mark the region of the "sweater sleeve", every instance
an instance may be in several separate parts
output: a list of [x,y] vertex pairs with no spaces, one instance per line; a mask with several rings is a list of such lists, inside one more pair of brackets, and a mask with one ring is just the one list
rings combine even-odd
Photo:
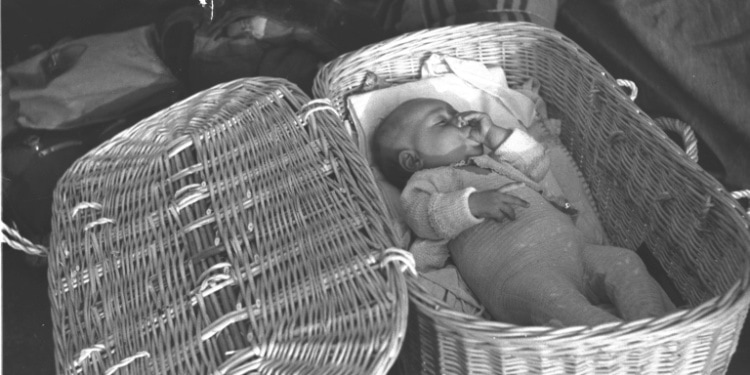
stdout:
[[490,156],[500,161],[508,163],[536,182],[541,181],[549,170],[550,165],[550,161],[546,153],[546,149],[544,145],[538,142],[526,132],[520,129],[515,129],[498,148],[491,152]]
[[456,178],[451,176],[449,167],[431,170],[421,171],[414,175],[402,192],[401,201],[405,214],[407,223],[417,236],[431,240],[450,240],[466,229],[483,222],[483,219],[477,218],[472,215],[469,207],[468,196],[476,190],[472,187],[461,188]]

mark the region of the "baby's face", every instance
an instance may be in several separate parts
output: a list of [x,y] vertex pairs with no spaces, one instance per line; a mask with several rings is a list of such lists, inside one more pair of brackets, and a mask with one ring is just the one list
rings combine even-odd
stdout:
[[450,105],[444,101],[433,99],[420,99],[405,103],[401,117],[402,125],[409,128],[403,140],[406,147],[417,152],[424,163],[423,168],[431,168],[449,165],[483,154],[483,145],[469,138],[470,126],[459,127],[460,120],[459,113]]

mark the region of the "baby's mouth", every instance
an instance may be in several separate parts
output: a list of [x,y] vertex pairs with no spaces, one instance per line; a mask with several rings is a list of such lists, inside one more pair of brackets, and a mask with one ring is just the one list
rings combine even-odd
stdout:
[[457,116],[452,119],[453,126],[459,129],[463,137],[470,141],[470,145],[476,147],[477,145],[481,145],[481,143],[471,138],[471,133],[472,129],[470,121],[460,116]]
[[457,125],[457,126],[463,136],[468,139],[474,141],[471,137],[471,134],[472,128],[468,122],[464,122],[466,123],[460,126]]

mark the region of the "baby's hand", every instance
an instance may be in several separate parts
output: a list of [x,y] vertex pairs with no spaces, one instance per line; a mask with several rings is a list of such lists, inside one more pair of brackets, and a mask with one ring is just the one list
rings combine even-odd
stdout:
[[559,139],[561,128],[561,121],[557,119],[536,119],[526,131],[538,142],[543,143],[547,142],[556,143]]
[[469,134],[469,138],[486,146],[491,149],[497,148],[507,137],[510,133],[510,131],[495,125],[486,113],[473,111],[459,113],[458,117],[459,127],[463,127],[467,126],[471,127]]
[[524,185],[521,183],[510,183],[499,188],[472,193],[469,197],[469,205],[471,213],[476,217],[481,218],[488,218],[500,221],[507,219],[515,220],[515,211],[514,207],[529,207],[529,202],[512,195],[506,193]]

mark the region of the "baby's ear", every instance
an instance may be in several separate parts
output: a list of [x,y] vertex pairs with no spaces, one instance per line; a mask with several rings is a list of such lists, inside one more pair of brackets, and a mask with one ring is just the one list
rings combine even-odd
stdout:
[[403,169],[409,172],[413,173],[421,170],[423,166],[423,162],[416,152],[412,150],[404,150],[399,153],[398,158],[399,164]]

